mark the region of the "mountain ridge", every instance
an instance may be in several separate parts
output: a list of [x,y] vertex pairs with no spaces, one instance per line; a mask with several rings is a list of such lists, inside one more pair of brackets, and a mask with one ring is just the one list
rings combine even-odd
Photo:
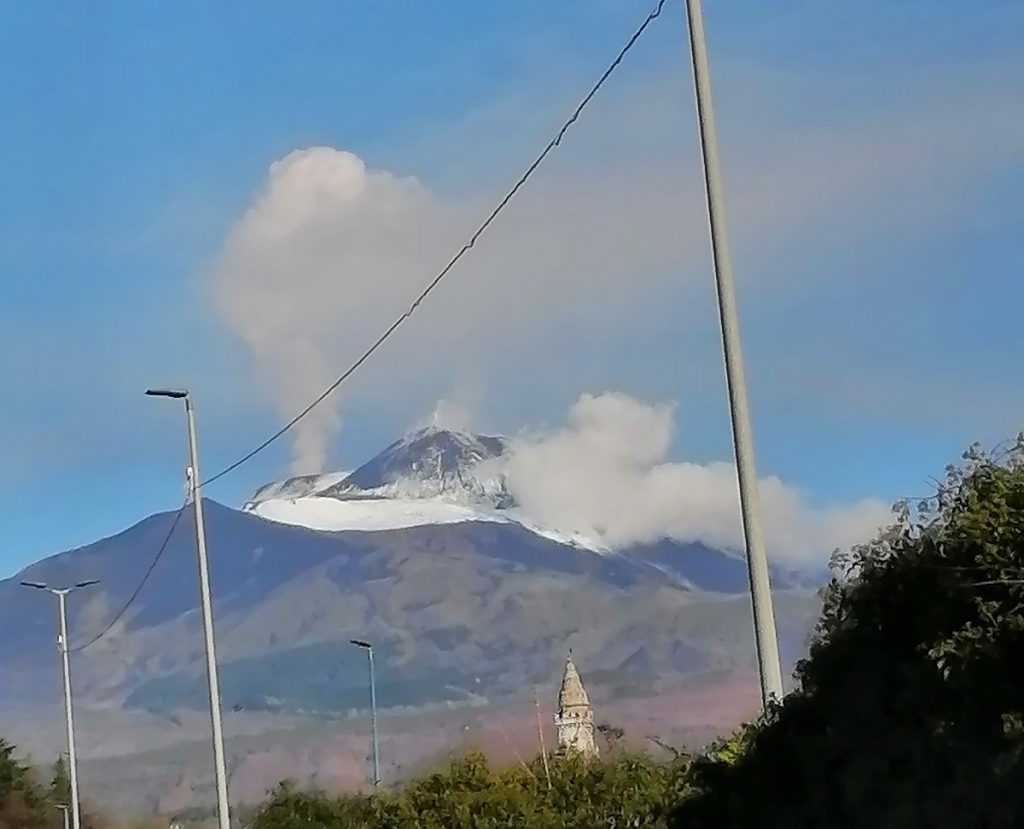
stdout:
[[[491,497],[490,506],[497,506],[500,501],[510,498],[501,475],[475,476],[474,469],[482,463],[500,459],[508,449],[509,442],[505,437],[483,435],[429,426],[407,434],[350,472],[329,472],[299,475],[261,485],[245,503],[243,508],[274,498],[326,497],[342,500],[364,498],[410,497],[417,498],[446,497],[450,499],[482,501]],[[514,505],[506,500],[503,506]]]
[[[382,498],[387,475],[401,476],[418,454],[397,452],[362,481],[373,493],[368,497],[319,497],[309,492],[340,484],[338,477],[306,476],[262,486],[241,511],[204,498],[223,708],[235,763],[244,766],[257,745],[269,746],[285,728],[311,735],[353,728],[355,712],[367,704],[365,662],[347,642],[351,637],[372,640],[377,654],[377,689],[382,716],[427,724],[450,715],[488,718],[508,701],[549,684],[570,646],[598,697],[656,694],[665,684],[708,675],[750,674],[755,665],[745,562],[741,556],[698,543],[662,542],[614,551],[595,550],[520,522],[515,508],[445,501],[452,493]],[[188,775],[206,781],[208,740],[201,738],[207,702],[196,571],[194,526],[188,514],[181,516],[151,577],[123,617],[94,646],[71,655],[75,698],[85,727],[99,719],[107,725],[79,744],[82,758],[105,791],[161,797],[177,785],[176,771],[157,768],[140,747],[159,744],[161,757],[188,756]],[[101,584],[70,596],[69,626],[73,648],[102,631],[131,597],[175,521],[174,511],[147,517],[115,535],[34,563],[0,585],[0,625],[9,633],[0,640],[0,733],[29,734],[40,757],[60,751],[60,730],[51,726],[59,709],[61,680],[53,649],[55,618],[50,598],[18,587],[21,578],[58,584],[99,577]],[[408,526],[325,531],[267,518],[261,509],[321,502],[347,509],[418,507],[428,512]],[[814,591],[778,573],[775,594],[779,636],[787,665],[801,656],[821,605]],[[440,507],[455,521],[423,523]],[[456,456],[471,464],[490,462],[467,454]],[[207,787],[193,790],[192,797],[207,797]]]
[[[379,689],[384,703],[410,708],[476,704],[522,691],[523,685],[545,680],[570,645],[591,674],[613,684],[627,677],[632,686],[709,671],[748,670],[754,663],[744,558],[703,544],[667,540],[613,551],[588,547],[527,524],[513,507],[486,501],[498,488],[483,492],[484,503],[471,506],[447,500],[482,496],[471,481],[474,468],[500,458],[509,445],[501,438],[463,437],[436,428],[402,438],[349,475],[306,476],[261,486],[241,511],[204,499],[219,660],[226,705],[270,713],[332,716],[357,703],[365,677],[349,652],[348,638],[370,638],[379,654]],[[190,519],[179,521],[145,588],[117,624],[87,651],[73,655],[76,697],[84,704],[114,711],[146,711],[162,717],[204,706],[202,637],[197,609],[194,532]],[[170,529],[176,514],[164,512],[144,519],[118,534],[40,561],[0,584],[0,625],[14,632],[0,640],[1,702],[55,700],[60,684],[52,654],[54,608],[37,594],[16,587],[21,578],[62,584],[99,577],[101,584],[73,595],[69,604],[72,647],[87,641],[105,628],[131,596]],[[455,510],[453,520],[371,528],[316,529],[264,516],[267,506],[318,502],[346,509],[425,507]],[[817,614],[818,600],[807,585],[774,570],[780,637],[790,660],[799,656]],[[411,475],[425,481],[447,479],[415,496],[382,496],[388,486]],[[340,487],[337,497],[310,493]]]

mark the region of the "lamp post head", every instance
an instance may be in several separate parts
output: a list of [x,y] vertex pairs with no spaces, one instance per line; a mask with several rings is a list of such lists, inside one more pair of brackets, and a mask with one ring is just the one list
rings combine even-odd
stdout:
[[145,393],[147,396],[162,397],[166,397],[174,399],[182,399],[188,397],[188,391],[179,389],[147,389]]
[[89,579],[80,581],[69,587],[62,588],[52,587],[42,582],[28,581],[19,582],[22,586],[42,590],[46,590],[58,594],[66,594],[78,589],[88,587],[99,583],[100,579]]
[[372,649],[372,644],[368,642],[355,639],[350,640],[350,644],[363,649],[370,650]]

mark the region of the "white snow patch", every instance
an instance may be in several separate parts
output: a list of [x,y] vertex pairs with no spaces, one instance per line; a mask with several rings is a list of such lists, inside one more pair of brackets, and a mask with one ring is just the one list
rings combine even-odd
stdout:
[[577,547],[603,555],[612,555],[616,553],[605,544],[579,532],[568,532],[542,527],[525,518],[518,510],[512,509],[501,511],[507,515],[510,522],[518,524],[524,528],[544,538],[558,543]]
[[408,498],[371,498],[344,500],[328,497],[302,497],[293,499],[275,498],[254,504],[247,510],[262,518],[280,523],[301,526],[320,531],[384,531],[418,526],[463,523],[475,521],[518,525],[546,539],[604,555],[611,552],[606,546],[579,534],[562,532],[540,527],[526,520],[514,510],[495,510],[482,507],[473,507],[440,499]]
[[282,523],[304,526],[321,531],[359,530],[374,531],[405,528],[424,525],[460,523],[470,521],[487,521],[507,523],[505,519],[490,513],[462,505],[431,499],[388,499],[382,498],[343,500],[327,497],[309,497],[293,499],[273,499],[255,505],[252,511],[261,517]]

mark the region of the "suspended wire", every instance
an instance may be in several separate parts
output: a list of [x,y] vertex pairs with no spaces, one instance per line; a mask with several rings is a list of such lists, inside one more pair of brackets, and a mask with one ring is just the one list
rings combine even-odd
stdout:
[[560,145],[565,135],[577,120],[583,111],[653,21],[661,15],[666,0],[659,0],[656,6],[647,16],[622,49],[550,141],[510,189],[462,247],[427,285],[406,310],[329,386],[304,409],[268,438],[240,458],[201,483],[199,487],[204,487],[229,474],[264,450],[288,432],[330,395],[365,363],[418,308],[427,297],[471,249],[550,153]]
[[[237,460],[200,483],[197,488],[204,487],[229,474],[253,458],[288,432],[331,394],[369,359],[419,307],[464,256],[469,252],[551,152],[560,145],[567,132],[575,123],[586,107],[653,21],[661,15],[666,0],[659,0],[655,8],[649,13],[618,54],[545,147],[472,234],[469,239],[427,285],[408,307],[340,376],[306,407],[275,433]],[[90,647],[109,633],[135,602],[167,548],[188,502],[187,499],[176,513],[168,532],[138,585],[122,608],[98,634],[84,644],[69,649],[69,652],[80,652]]]
[[86,643],[69,649],[71,653],[83,651],[91,646],[107,635],[126,613],[135,601],[153,572],[162,556],[168,547],[177,526],[188,503],[187,499],[175,514],[171,525],[156,554],[149,565],[137,587],[119,611],[101,631]]

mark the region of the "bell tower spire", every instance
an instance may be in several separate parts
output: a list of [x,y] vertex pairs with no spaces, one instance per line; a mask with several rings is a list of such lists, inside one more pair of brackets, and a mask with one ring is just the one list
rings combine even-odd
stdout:
[[558,701],[558,709],[555,719],[558,735],[559,750],[563,752],[570,750],[578,752],[586,759],[594,758],[599,754],[594,733],[593,715],[588,696],[572,658],[571,647],[568,651]]

